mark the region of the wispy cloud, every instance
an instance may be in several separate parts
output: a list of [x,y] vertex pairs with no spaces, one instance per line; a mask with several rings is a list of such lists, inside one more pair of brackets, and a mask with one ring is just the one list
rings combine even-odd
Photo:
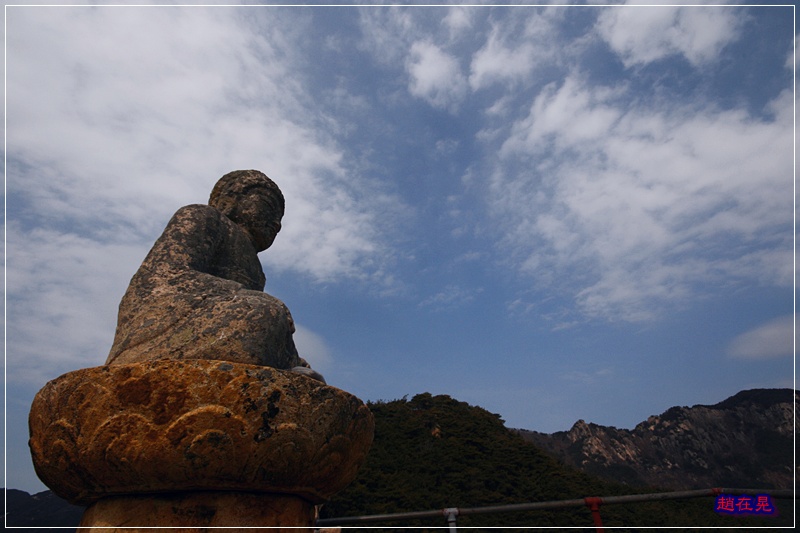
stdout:
[[[160,9],[12,10],[8,23],[9,189],[11,201],[26,201],[55,220],[62,217],[90,222],[89,227],[128,226],[143,240],[152,240],[174,210],[182,204],[205,202],[216,178],[236,168],[259,168],[275,179],[284,191],[288,206],[282,235],[264,259],[274,268],[298,270],[319,279],[358,275],[381,247],[375,216],[379,208],[355,199],[364,178],[344,165],[342,149],[318,127],[319,115],[297,75],[287,76],[287,71],[301,72],[291,33],[282,34],[278,28],[302,25],[303,19],[285,11],[270,10],[270,35],[262,34],[241,10],[192,8]],[[257,19],[264,10],[250,12]]]
[[774,319],[751,330],[739,335],[732,340],[727,349],[727,354],[731,357],[745,359],[762,359],[789,356],[794,353],[793,341],[794,335],[795,319],[792,314]]
[[579,307],[588,315],[637,321],[653,318],[661,305],[679,302],[694,292],[696,282],[727,282],[743,278],[787,287],[791,282],[792,100],[787,91],[769,104],[774,118],[756,118],[741,110],[720,111],[711,106],[704,109],[676,107],[658,109],[636,106],[622,87],[591,86],[574,76],[559,85],[548,86],[536,97],[527,116],[516,121],[502,143],[492,180],[492,205],[499,221],[509,230],[504,244],[516,255],[523,271],[551,281],[549,273],[557,270],[574,292]]
[[612,368],[608,367],[587,371],[581,370],[570,371],[560,376],[563,380],[583,385],[593,385],[599,382],[608,381],[613,378],[615,373]]
[[47,229],[36,229],[24,233],[13,220],[7,228],[8,252],[6,273],[7,277],[8,305],[6,320],[8,331],[6,350],[8,368],[16,383],[40,384],[62,373],[78,368],[103,364],[110,349],[117,318],[117,307],[131,277],[147,252],[146,246],[131,244],[107,244],[73,234]]
[[466,81],[462,73],[457,59],[430,42],[417,41],[411,47],[407,68],[410,76],[409,85],[409,92],[413,95],[424,99],[433,106],[454,111],[466,94],[467,88]]
[[[483,20],[464,18],[462,11],[450,11],[443,27],[432,27],[421,10],[399,9],[361,16],[365,35],[383,64],[405,71],[408,94],[450,111],[479,107],[483,113],[474,137],[495,160],[466,170],[471,185],[486,179],[488,206],[497,224],[501,256],[542,287],[562,289],[573,297],[578,312],[586,316],[629,321],[653,320],[665,308],[698,296],[699,285],[750,282],[787,286],[791,280],[792,92],[775,95],[765,108],[725,107],[699,93],[665,98],[656,80],[647,93],[630,77],[621,76],[609,84],[587,59],[601,54],[605,61],[637,69],[659,60],[683,58],[672,65],[682,78],[688,69],[712,69],[723,51],[739,39],[746,12],[732,8],[625,6],[600,10],[594,28],[579,37],[564,40],[567,9],[471,10],[488,16]],[[469,25],[475,37],[469,42],[454,40],[452,32]],[[469,58],[468,87],[464,82],[464,58]],[[488,96],[498,85],[506,89],[497,97]]]
[[[370,279],[379,283],[387,281],[383,267],[390,256],[380,229],[388,225],[395,200],[345,162],[343,149],[319,125],[325,114],[313,102],[306,89],[295,31],[305,23],[298,11],[188,8],[86,8],[52,9],[9,8],[7,21],[8,97],[8,294],[9,368],[18,379],[42,380],[57,371],[103,363],[113,335],[117,306],[129,280],[173,212],[182,205],[206,202],[214,182],[226,172],[240,168],[260,168],[278,182],[288,201],[284,227],[274,246],[262,256],[269,269],[294,271],[314,280]],[[261,25],[271,27],[269,34],[258,30]],[[376,191],[376,196],[366,197],[364,190]]]
[[626,67],[643,65],[674,55],[683,55],[693,66],[699,66],[717,57],[722,48],[736,38],[740,21],[732,11],[715,7],[704,8],[672,6],[645,6],[641,5],[604,10],[599,19],[598,30],[614,51],[618,53]]
[[457,307],[474,300],[477,295],[484,291],[480,288],[468,288],[451,284],[446,286],[443,290],[422,300],[419,305],[421,307],[431,307],[435,309],[440,309]]
[[308,328],[296,323],[296,331],[294,335],[295,344],[301,357],[305,359],[311,366],[314,369],[322,373],[329,369],[333,363],[333,358],[325,339]]
[[513,85],[528,81],[535,68],[555,56],[560,40],[551,21],[558,16],[557,12],[550,10],[537,10],[527,17],[514,17],[510,20],[499,21],[495,22],[483,46],[472,56],[469,83],[473,90],[479,90],[497,83]]
[[412,42],[414,42],[420,34],[418,23],[414,16],[415,11],[395,6],[384,9],[363,9],[358,12],[359,18],[359,25],[362,35],[359,47],[371,54],[372,59],[381,64],[387,66],[402,64]]
[[442,19],[442,23],[447,29],[449,33],[449,37],[451,41],[462,35],[472,27],[474,19],[478,12],[467,7],[450,7],[446,16]]

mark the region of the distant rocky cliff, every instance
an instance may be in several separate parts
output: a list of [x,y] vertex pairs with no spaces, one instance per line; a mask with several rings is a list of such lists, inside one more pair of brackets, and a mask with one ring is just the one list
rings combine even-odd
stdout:
[[692,407],[672,407],[662,414],[650,417],[632,430],[601,426],[579,420],[569,431],[550,434],[518,430],[524,438],[549,452],[563,462],[604,478],[629,484],[676,489],[719,487],[763,488],[792,488],[794,414],[800,395],[791,389],[755,389],[743,391],[715,405],[696,405]]

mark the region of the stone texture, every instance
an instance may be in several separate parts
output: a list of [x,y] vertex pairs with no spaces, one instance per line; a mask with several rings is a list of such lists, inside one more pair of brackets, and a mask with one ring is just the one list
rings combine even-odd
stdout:
[[104,533],[119,532],[153,531],[143,528],[171,525],[170,531],[174,533],[191,533],[203,531],[210,527],[226,527],[225,533],[243,533],[255,531],[252,526],[269,524],[271,533],[313,531],[315,516],[314,506],[304,499],[293,496],[240,492],[235,493],[208,491],[210,492],[177,493],[140,496],[120,496],[101,499],[88,508],[84,514],[78,531],[83,533],[100,532]]
[[209,205],[188,205],[176,212],[134,276],[120,304],[116,334],[106,364],[120,364],[159,359],[214,359],[286,369],[307,365],[298,355],[292,336],[295,329],[291,315],[283,302],[263,292],[265,281],[257,253],[271,245],[280,228],[284,209],[283,197],[275,183],[258,171],[235,171],[221,178],[212,192]]
[[35,397],[30,414],[30,446],[37,474],[55,493],[73,503],[88,505],[106,496],[198,490],[253,491],[297,495],[311,502],[322,502],[345,487],[354,478],[371,445],[374,421],[367,407],[353,395],[299,374],[253,365],[207,360],[162,360],[102,366],[70,372],[48,383]]

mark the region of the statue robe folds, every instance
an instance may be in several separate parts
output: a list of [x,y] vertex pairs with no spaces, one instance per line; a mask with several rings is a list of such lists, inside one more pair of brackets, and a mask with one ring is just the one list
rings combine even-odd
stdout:
[[281,301],[263,292],[265,278],[254,246],[245,231],[214,207],[207,205],[188,205],[177,211],[133,278],[120,304],[116,336],[106,364],[122,364],[159,359],[200,359],[219,360],[289,369],[302,365],[292,338],[295,328],[290,312]]

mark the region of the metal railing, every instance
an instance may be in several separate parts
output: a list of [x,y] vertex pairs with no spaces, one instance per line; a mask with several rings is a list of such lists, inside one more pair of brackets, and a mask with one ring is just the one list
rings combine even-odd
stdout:
[[457,517],[470,515],[527,511],[587,506],[590,510],[598,533],[604,533],[599,506],[640,502],[647,502],[715,496],[723,494],[747,494],[768,495],[774,498],[785,499],[797,498],[793,490],[769,489],[712,488],[695,490],[599,497],[588,497],[577,499],[536,502],[467,508],[448,508],[436,510],[387,514],[319,519],[316,523],[317,528],[347,525],[356,526],[379,522],[387,522],[442,517],[446,518],[450,531],[455,533]]

